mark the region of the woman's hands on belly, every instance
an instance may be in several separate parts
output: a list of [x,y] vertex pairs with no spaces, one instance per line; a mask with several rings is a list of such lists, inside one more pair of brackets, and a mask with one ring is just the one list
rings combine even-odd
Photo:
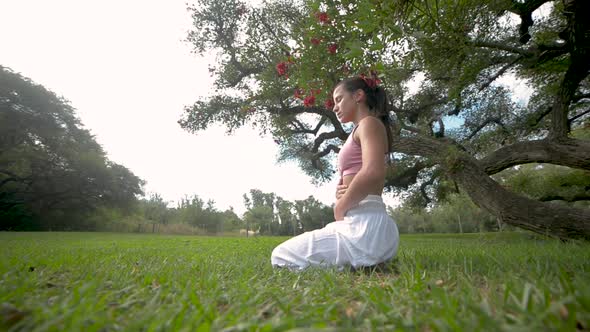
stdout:
[[348,188],[348,185],[339,184],[337,187],[336,192],[336,200],[339,200],[346,192]]
[[[350,175],[344,176],[341,182],[342,184],[337,185],[336,194],[336,203],[334,206],[334,216],[336,221],[343,220],[345,215],[347,211],[340,211],[340,204],[338,204],[338,200],[340,200],[346,193],[350,184],[354,178],[355,174]],[[371,188],[369,194],[377,195],[381,195],[383,190],[383,186],[379,186],[379,188]]]
[[[336,200],[339,200],[346,192],[355,175],[354,174],[352,175],[348,175],[343,177],[341,184],[337,185],[336,192]],[[383,190],[383,186],[379,186],[379,188],[370,188],[373,190],[370,190],[369,194],[376,195],[381,195]]]

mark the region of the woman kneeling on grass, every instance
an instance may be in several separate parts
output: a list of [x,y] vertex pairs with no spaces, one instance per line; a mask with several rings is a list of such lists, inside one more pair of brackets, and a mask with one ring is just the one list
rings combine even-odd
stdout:
[[335,222],[330,223],[323,228],[307,232],[290,239],[276,247],[272,253],[271,260],[272,266],[302,269],[312,266],[350,266],[354,268],[371,266],[391,260],[397,252],[399,241],[398,229],[394,221],[388,216],[381,196],[383,191],[386,168],[386,162],[391,151],[391,133],[389,116],[386,108],[387,102],[385,91],[376,84],[376,80],[362,77],[345,79],[337,84],[333,93],[335,105],[333,110],[342,123],[354,122],[354,129],[342,147],[338,157],[338,167],[340,174],[340,182],[336,191],[336,202],[334,208]]

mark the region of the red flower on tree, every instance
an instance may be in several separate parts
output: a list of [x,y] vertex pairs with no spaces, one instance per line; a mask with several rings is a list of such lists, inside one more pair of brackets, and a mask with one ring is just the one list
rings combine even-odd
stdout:
[[304,106],[306,107],[310,107],[314,106],[315,102],[316,101],[315,96],[312,95],[307,97],[304,100]]
[[325,101],[324,106],[329,110],[330,110],[335,106],[334,102],[332,98],[330,98]]
[[318,38],[311,38],[311,44],[315,45],[319,45],[321,42],[322,41]]
[[280,77],[281,76],[286,75],[288,67],[288,64],[285,62],[281,62],[276,65],[276,69]]
[[331,54],[335,54],[337,50],[338,46],[338,44],[330,44],[328,47],[328,52]]
[[330,23],[330,20],[328,14],[325,12],[320,12],[316,14],[316,16],[318,20],[321,24],[326,24]]

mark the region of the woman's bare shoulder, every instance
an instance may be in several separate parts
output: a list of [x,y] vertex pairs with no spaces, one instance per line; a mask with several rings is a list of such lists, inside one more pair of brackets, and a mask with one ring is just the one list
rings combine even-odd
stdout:
[[361,132],[369,133],[380,132],[386,133],[385,132],[385,127],[382,121],[379,119],[373,116],[368,116],[364,118],[359,122],[357,132],[360,136]]

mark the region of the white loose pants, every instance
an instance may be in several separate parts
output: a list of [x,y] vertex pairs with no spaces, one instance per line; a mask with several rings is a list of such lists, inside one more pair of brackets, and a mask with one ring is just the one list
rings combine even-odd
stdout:
[[386,208],[380,195],[369,195],[356,206],[347,212],[343,220],[330,223],[323,228],[303,233],[284,242],[274,249],[271,256],[271,264],[276,267],[285,267],[297,269],[302,269],[312,266],[350,266],[355,267],[372,266],[392,259],[397,253],[399,242],[399,235],[397,227],[391,217],[387,215]]

